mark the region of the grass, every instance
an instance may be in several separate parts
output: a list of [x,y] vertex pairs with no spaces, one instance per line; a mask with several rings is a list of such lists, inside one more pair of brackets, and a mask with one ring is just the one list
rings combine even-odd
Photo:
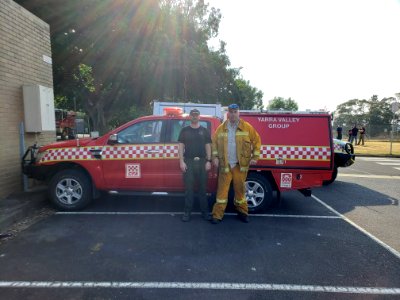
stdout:
[[400,157],[400,141],[394,141],[392,144],[392,149],[390,153],[391,142],[389,141],[371,140],[366,140],[364,146],[360,145],[355,145],[354,147],[354,151],[356,155],[363,155],[390,156],[396,156]]

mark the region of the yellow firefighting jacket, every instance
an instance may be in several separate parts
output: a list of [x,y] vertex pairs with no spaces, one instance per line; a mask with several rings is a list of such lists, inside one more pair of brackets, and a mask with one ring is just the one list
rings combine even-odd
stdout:
[[[260,155],[261,140],[259,135],[255,129],[247,122],[241,119],[240,118],[236,132],[236,146],[237,158],[242,172],[247,172],[248,170],[251,159],[258,160]],[[212,138],[212,154],[213,158],[217,157],[219,160],[220,171],[225,172],[229,172],[229,168],[228,153],[227,149],[228,145],[228,129],[227,127],[229,120],[226,120],[218,127]]]

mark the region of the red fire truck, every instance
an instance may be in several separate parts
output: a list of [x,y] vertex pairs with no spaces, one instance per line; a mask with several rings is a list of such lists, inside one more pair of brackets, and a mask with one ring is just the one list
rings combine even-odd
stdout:
[[[78,210],[85,207],[103,191],[113,194],[139,194],[168,195],[183,194],[184,186],[179,164],[177,139],[181,129],[191,123],[187,115],[176,109],[168,111],[165,115],[142,117],[129,122],[99,138],[89,138],[58,142],[40,147],[30,147],[23,158],[22,165],[23,173],[30,177],[48,182],[50,200],[61,210]],[[298,190],[307,196],[311,196],[311,189],[336,180],[337,167],[350,165],[354,160],[354,152],[343,142],[333,140],[331,134],[331,116],[326,113],[304,113],[284,112],[274,113],[252,112],[241,112],[241,117],[253,125],[260,134],[262,142],[260,159],[256,165],[251,167],[246,181],[247,199],[250,211],[258,212],[270,206],[274,201],[273,195],[290,190]],[[201,125],[208,129],[212,134],[220,124],[220,119],[210,116],[201,116]],[[208,193],[215,193],[217,185],[217,170],[213,169],[208,176]]]
[[75,112],[61,109],[55,109],[56,131],[57,136],[59,136],[63,140],[70,139],[74,139],[75,138],[76,114]]

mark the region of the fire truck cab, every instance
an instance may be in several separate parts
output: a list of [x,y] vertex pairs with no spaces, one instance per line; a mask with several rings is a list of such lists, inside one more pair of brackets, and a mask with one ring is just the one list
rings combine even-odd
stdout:
[[[32,146],[26,152],[22,161],[22,172],[30,177],[47,182],[49,189],[49,198],[59,210],[78,210],[85,207],[103,191],[113,194],[154,195],[183,195],[184,189],[182,174],[179,167],[178,146],[177,140],[181,129],[190,124],[189,116],[176,108],[165,109],[164,115],[142,117],[129,122],[98,138],[89,138],[58,142],[40,147]],[[298,190],[307,196],[311,196],[311,188],[319,187],[333,179],[335,168],[334,144],[331,135],[330,114],[271,113],[242,112],[241,118],[253,125],[260,135],[262,142],[260,160],[249,171],[246,183],[246,195],[250,211],[258,212],[272,205],[274,201],[273,192],[278,193],[288,190]],[[212,135],[221,123],[220,118],[201,115],[200,124],[209,130]],[[216,192],[218,176],[217,170],[213,167],[208,176],[207,192],[211,195]],[[347,153],[346,162],[354,160],[354,153]]]
[[56,131],[57,136],[59,136],[63,140],[70,139],[74,139],[75,138],[76,116],[76,112],[64,110],[62,109],[55,109]]

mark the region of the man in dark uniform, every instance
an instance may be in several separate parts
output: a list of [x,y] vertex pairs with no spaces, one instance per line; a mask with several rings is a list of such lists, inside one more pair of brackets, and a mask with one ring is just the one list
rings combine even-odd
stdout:
[[337,132],[337,139],[341,140],[342,138],[342,127],[339,125],[336,130]]
[[180,168],[183,173],[183,178],[185,186],[185,203],[182,221],[186,222],[190,220],[194,197],[194,187],[196,181],[198,188],[198,195],[202,217],[206,220],[210,220],[208,204],[206,193],[207,171],[211,170],[211,137],[209,131],[199,124],[200,114],[199,110],[193,108],[190,112],[191,124],[182,129],[178,138],[179,146]]
[[363,146],[364,146],[365,140],[364,142],[365,131],[366,131],[364,126],[363,126],[359,129],[360,137],[359,135],[359,140],[357,144],[358,145],[360,145],[361,141]]
[[350,143],[353,143],[354,140],[355,144],[356,145],[357,145],[357,141],[358,129],[355,123],[354,126],[351,130],[352,131],[352,135],[350,139]]

